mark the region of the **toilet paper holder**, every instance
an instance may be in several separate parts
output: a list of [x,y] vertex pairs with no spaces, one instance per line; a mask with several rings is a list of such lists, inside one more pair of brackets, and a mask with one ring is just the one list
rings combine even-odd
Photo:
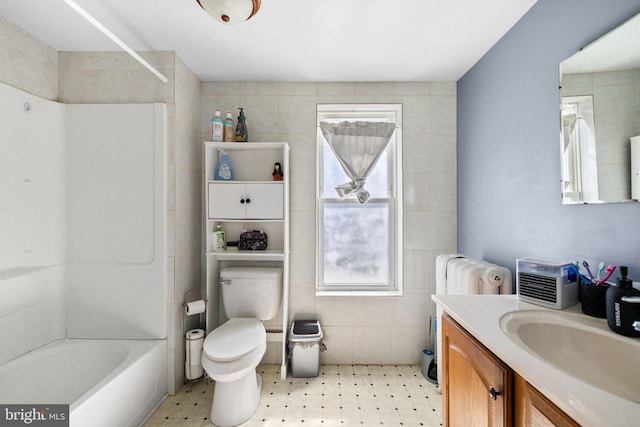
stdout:
[[[200,290],[193,289],[186,292],[184,296],[184,303],[182,304],[183,310],[183,334],[194,327],[198,328],[205,329],[206,323],[207,299],[201,298]],[[198,324],[194,326],[193,325],[188,325],[189,318],[196,315],[199,315],[198,320]],[[195,309],[196,311],[189,313],[189,309]]]
[[[186,301],[182,304],[183,312],[183,335],[185,338],[185,383],[193,383],[199,381],[207,375],[198,375],[198,373],[187,372],[191,367],[187,358],[189,355],[186,346],[191,344],[190,343],[188,336],[189,331],[193,329],[202,329],[206,331],[205,325],[206,323],[206,314],[207,300],[201,298],[200,290],[190,290],[185,293],[184,300]],[[198,325],[189,324],[189,319],[198,315]]]

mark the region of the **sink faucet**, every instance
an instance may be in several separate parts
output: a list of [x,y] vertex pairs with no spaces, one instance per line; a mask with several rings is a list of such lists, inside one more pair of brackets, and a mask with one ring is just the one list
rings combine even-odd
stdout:
[[[640,303],[640,297],[636,297],[624,296],[620,299],[625,302],[632,303],[636,303],[636,304]],[[640,320],[637,320],[632,323],[632,326],[636,331],[640,332]]]

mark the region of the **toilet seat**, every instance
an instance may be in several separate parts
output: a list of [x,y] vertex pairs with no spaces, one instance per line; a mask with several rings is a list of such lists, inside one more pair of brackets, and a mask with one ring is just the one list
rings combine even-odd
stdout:
[[214,361],[225,362],[236,360],[250,353],[260,346],[266,344],[266,331],[261,321],[254,318],[234,318],[229,320],[219,327],[213,330],[205,339],[203,346],[203,350],[207,358]]

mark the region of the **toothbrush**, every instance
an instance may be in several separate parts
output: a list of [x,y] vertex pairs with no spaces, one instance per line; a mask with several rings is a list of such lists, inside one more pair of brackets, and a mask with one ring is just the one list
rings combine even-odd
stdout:
[[576,273],[580,278],[582,280],[586,283],[590,283],[591,281],[582,274],[579,269],[578,262],[579,261],[577,261],[570,265],[574,270]]
[[601,276],[601,275],[604,269],[605,265],[605,263],[601,261],[599,264],[598,274],[597,274],[596,279],[599,283]]
[[582,264],[587,270],[588,274],[592,281],[595,279],[589,268],[589,265],[587,261],[585,259]]
[[604,278],[605,279],[600,280],[597,284],[599,286],[606,282],[610,277],[613,273],[615,271],[616,267],[612,265],[609,265],[606,270],[606,274],[607,273]]

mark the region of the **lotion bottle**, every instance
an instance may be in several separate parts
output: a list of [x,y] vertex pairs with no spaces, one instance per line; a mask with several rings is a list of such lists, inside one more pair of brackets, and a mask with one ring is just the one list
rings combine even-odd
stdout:
[[219,142],[223,142],[223,122],[220,115],[220,111],[216,110],[214,116],[211,120],[212,137],[212,141]]
[[217,225],[215,230],[213,233],[213,250],[216,251],[224,251],[226,246],[225,243],[225,233],[220,225]]
[[223,122],[223,142],[235,142],[235,134],[234,123],[232,117],[231,112],[227,112],[225,120]]
[[610,329],[619,334],[632,337],[640,337],[640,331],[635,330],[633,323],[640,320],[640,291],[632,287],[632,281],[627,277],[628,269],[626,266],[620,266],[621,277],[617,280],[617,286],[612,286],[607,289],[606,294],[606,304],[607,322]]

